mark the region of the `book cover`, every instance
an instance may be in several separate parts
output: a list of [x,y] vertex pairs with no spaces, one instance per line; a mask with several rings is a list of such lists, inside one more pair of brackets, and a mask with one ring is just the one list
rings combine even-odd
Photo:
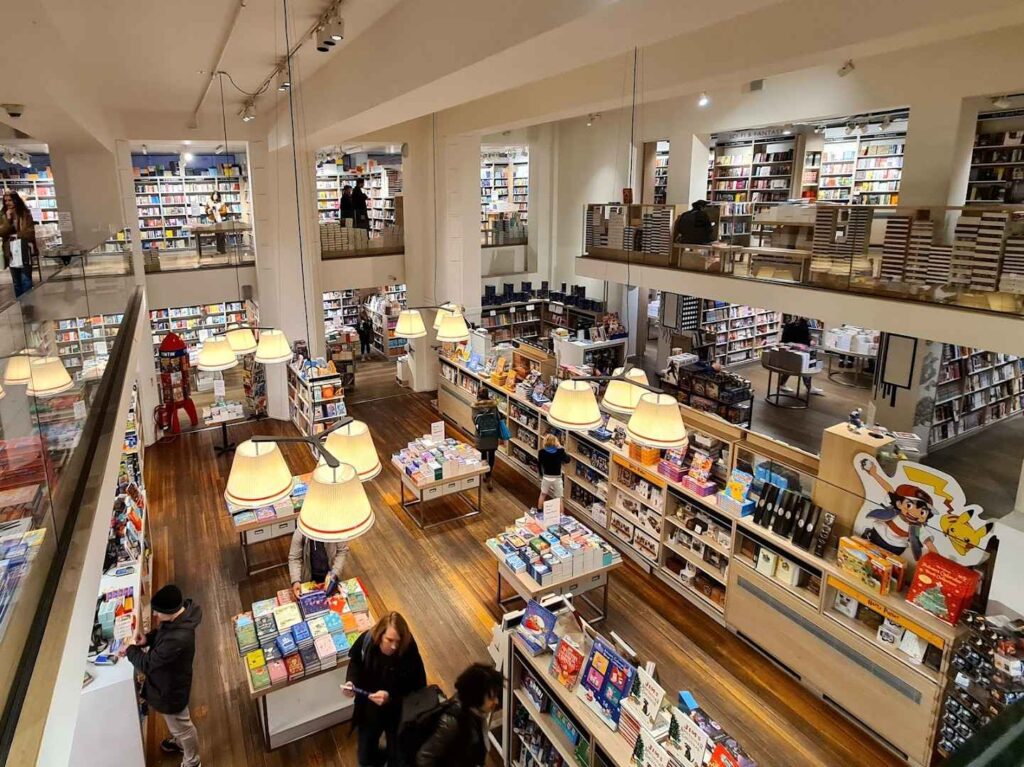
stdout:
[[290,633],[284,633],[276,638],[276,646],[281,655],[285,657],[295,654],[299,650]]
[[344,656],[348,654],[350,649],[350,643],[345,633],[341,631],[330,633],[330,635],[334,643],[336,654],[339,656]]
[[279,633],[283,634],[296,624],[302,622],[302,617],[298,605],[294,603],[289,603],[278,606],[274,611],[275,620]]
[[294,595],[291,589],[282,589],[277,592],[276,599],[278,606],[289,604],[295,601]]
[[740,767],[740,763],[729,751],[722,743],[718,743],[713,750],[709,764],[709,767]]
[[340,615],[343,627],[343,628],[346,633],[358,632],[358,627],[355,615],[351,612],[346,612]]
[[311,644],[300,649],[299,656],[301,657],[306,676],[320,670],[320,663],[316,648]]
[[368,605],[365,594],[358,579],[354,578],[347,581],[343,584],[347,602],[351,610],[355,612],[364,611],[368,611]]
[[317,654],[322,663],[327,658],[334,659],[337,653],[334,641],[330,634],[324,634],[316,637],[314,644]]
[[516,630],[518,635],[526,645],[531,654],[537,655],[547,650],[556,621],[556,616],[549,610],[543,607],[535,600],[529,600],[525,612]]
[[648,731],[641,729],[632,753],[632,763],[638,767],[670,767],[670,758],[668,753]]
[[278,632],[277,624],[274,613],[258,616],[255,623],[255,632],[258,638],[262,639],[277,636]]
[[268,662],[267,667],[271,685],[277,685],[287,681],[288,676],[286,664],[282,659],[275,659]]
[[245,657],[246,663],[249,669],[252,670],[266,665],[264,654],[262,649],[257,648],[247,653]]
[[292,636],[296,644],[300,649],[304,647],[312,644],[313,638],[308,626],[305,622],[301,621],[290,628]]
[[325,618],[321,616],[313,618],[307,622],[308,624],[309,630],[314,639],[328,633],[330,633],[327,626]]
[[636,669],[623,658],[602,638],[598,637],[594,642],[587,660],[584,665],[576,691],[577,696],[613,730],[617,729],[622,698],[629,695]]
[[672,719],[665,745],[670,755],[683,767],[698,767],[702,765],[708,742],[708,736],[685,712],[678,708],[672,708],[671,713]]
[[[551,661],[550,672],[560,684],[571,690],[576,686],[585,660],[582,641],[576,641],[567,634],[560,639]],[[582,640],[582,635],[577,639]]]
[[278,605],[277,599],[265,599],[252,603],[252,616],[257,619],[263,616],[272,615],[274,610]]
[[656,727],[658,715],[665,694],[664,690],[644,668],[637,668],[632,685],[630,696],[636,704],[637,713],[640,718],[641,725],[651,731]]
[[286,656],[284,660],[287,669],[289,682],[301,678],[304,674],[304,665],[298,653],[294,653]]
[[271,681],[267,666],[263,665],[256,668],[251,668],[249,672],[252,683],[253,689],[258,691],[270,687]]
[[307,619],[321,615],[329,610],[329,608],[326,596],[323,590],[318,589],[300,596],[299,602],[303,614]]
[[331,610],[322,617],[328,632],[329,633],[334,633],[343,629],[343,625],[341,615]]
[[361,611],[359,612],[352,612],[355,618],[357,630],[361,632],[370,630],[374,624],[372,619],[368,611]]

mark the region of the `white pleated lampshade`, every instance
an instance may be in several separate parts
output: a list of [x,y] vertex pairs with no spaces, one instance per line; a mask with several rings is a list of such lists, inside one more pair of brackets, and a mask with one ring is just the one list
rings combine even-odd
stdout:
[[643,445],[663,449],[684,447],[688,443],[686,430],[677,400],[669,394],[645,392],[641,397],[627,425],[627,436],[633,441]]
[[458,307],[450,302],[446,302],[435,314],[433,325],[433,330],[435,331],[439,330],[442,321],[445,316],[449,316],[458,311]]
[[[625,375],[626,381],[614,380],[608,383],[602,402],[604,409],[619,414],[632,414],[645,390],[629,382],[634,381],[646,385],[648,384],[648,378],[645,372],[639,368],[631,368]],[[622,376],[624,369],[620,367],[613,371],[614,376]]]
[[560,382],[548,412],[547,421],[556,428],[574,431],[585,431],[598,427],[602,422],[602,416],[592,386],[588,382],[568,379]]
[[242,508],[257,508],[274,504],[286,497],[292,492],[293,478],[282,453],[278,445],[272,442],[257,442],[247,440],[238,445],[232,464],[224,497],[229,503]]
[[16,356],[12,357],[8,360],[3,379],[3,383],[7,385],[23,385],[28,384],[31,378],[30,367],[31,358],[28,353],[29,350],[25,349]]
[[305,536],[313,540],[324,542],[344,542],[360,536],[369,530],[374,522],[374,514],[364,488],[353,466],[343,464],[336,469],[326,465],[318,466],[314,471],[299,514],[298,527]]
[[437,341],[455,343],[468,340],[469,336],[469,330],[464,317],[461,313],[440,312],[443,315],[437,331]]
[[226,337],[233,352],[237,355],[243,355],[254,353],[257,348],[257,344],[256,339],[251,329],[247,328],[236,328],[228,329]]
[[72,379],[59,357],[37,357],[30,360],[30,378],[26,392],[30,396],[42,398],[53,396],[70,390],[74,384]]
[[238,361],[227,338],[218,336],[209,338],[202,344],[199,352],[197,366],[201,371],[214,372],[227,370],[238,365]]
[[412,309],[400,311],[394,332],[395,336],[400,338],[413,339],[425,337],[427,333],[421,314],[418,310]]
[[291,361],[293,354],[287,339],[283,331],[275,329],[261,330],[254,361],[264,364],[273,364]]
[[[365,482],[377,476],[383,469],[367,424],[361,421],[355,420],[329,434],[324,444],[325,449],[342,463],[353,465],[361,480]],[[325,459],[321,456],[319,463],[326,466]]]
[[0,385],[0,399],[3,399],[6,395],[6,391]]

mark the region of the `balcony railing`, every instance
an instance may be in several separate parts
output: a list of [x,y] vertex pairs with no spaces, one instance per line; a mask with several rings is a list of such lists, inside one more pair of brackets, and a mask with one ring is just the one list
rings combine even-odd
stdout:
[[688,206],[595,204],[585,206],[583,257],[718,274],[734,278],[812,286],[826,289],[1018,315],[1024,314],[1024,206],[916,207],[848,206],[819,204],[752,205],[749,213],[736,217],[727,206],[706,208],[719,230],[731,233],[706,246],[673,241],[673,222]]

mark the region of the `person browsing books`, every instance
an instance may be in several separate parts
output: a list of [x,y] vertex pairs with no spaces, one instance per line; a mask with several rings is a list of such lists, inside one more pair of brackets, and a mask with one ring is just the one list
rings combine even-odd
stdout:
[[501,437],[501,417],[496,404],[491,398],[488,388],[481,386],[478,392],[478,397],[473,406],[473,417],[475,428],[475,448],[481,452],[482,456],[487,462],[489,469],[485,476],[485,480],[488,490],[492,490],[491,479],[495,463],[496,453]]
[[415,767],[479,767],[485,763],[487,751],[486,734],[491,714],[499,708],[503,690],[503,677],[494,667],[475,662],[460,674],[455,683],[456,694],[445,703],[434,732],[420,749],[416,756]]
[[32,288],[32,256],[36,248],[34,221],[28,207],[17,192],[7,191],[3,193],[3,209],[0,215],[0,237],[4,261],[11,274],[15,297],[19,296]]
[[360,356],[363,361],[367,360],[371,353],[371,343],[373,336],[373,326],[372,322],[364,309],[361,313],[356,328],[360,343]]
[[352,194],[352,201],[354,224],[355,228],[369,229],[368,204],[368,200],[367,196],[363,190],[364,184],[364,180],[360,178],[355,181],[355,188]]
[[542,508],[546,500],[563,497],[564,489],[562,474],[562,467],[569,462],[569,458],[555,434],[548,433],[544,438],[543,446],[538,452],[537,458],[541,481],[541,488],[538,503],[538,508]]
[[142,689],[142,696],[151,708],[161,714],[171,735],[160,744],[164,753],[182,753],[182,767],[201,767],[197,729],[190,718],[189,703],[193,674],[193,663],[195,652],[195,632],[202,619],[202,609],[190,599],[185,600],[179,588],[169,583],[152,595],[151,606],[158,627],[145,635],[137,630],[133,642],[126,645],[119,651],[145,679]]
[[352,195],[353,191],[351,186],[346,184],[342,187],[339,205],[339,219],[341,226],[346,227],[355,217],[353,201]]
[[[805,317],[794,316],[789,318],[783,326],[780,339],[781,343],[792,343],[810,347],[812,343],[809,320]],[[806,388],[810,394],[822,396],[823,390],[813,385],[812,376],[802,376]],[[786,374],[781,374],[779,380],[780,391],[791,394],[795,391],[787,385],[790,376]]]
[[350,548],[347,543],[326,543],[312,540],[296,529],[293,534],[288,557],[289,576],[293,592],[297,599],[301,591],[301,583],[309,581],[325,584],[325,591],[329,590],[328,579],[336,583],[342,581],[342,570]]
[[[342,693],[355,699],[352,721],[357,733],[357,763],[362,767],[381,767],[385,764],[399,765],[397,737],[403,699],[408,695],[426,686],[426,676],[422,658],[407,622],[399,612],[389,612],[382,616],[372,629],[360,635],[351,648],[346,682],[342,687]],[[386,749],[383,753],[378,744],[383,733],[386,738]]]

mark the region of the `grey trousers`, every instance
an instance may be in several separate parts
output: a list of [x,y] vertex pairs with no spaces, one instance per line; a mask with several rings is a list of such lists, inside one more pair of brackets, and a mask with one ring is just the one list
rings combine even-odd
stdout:
[[191,719],[189,708],[187,707],[175,714],[161,714],[166,723],[172,739],[183,749],[182,767],[195,767],[200,764],[198,749],[199,744],[197,730]]

